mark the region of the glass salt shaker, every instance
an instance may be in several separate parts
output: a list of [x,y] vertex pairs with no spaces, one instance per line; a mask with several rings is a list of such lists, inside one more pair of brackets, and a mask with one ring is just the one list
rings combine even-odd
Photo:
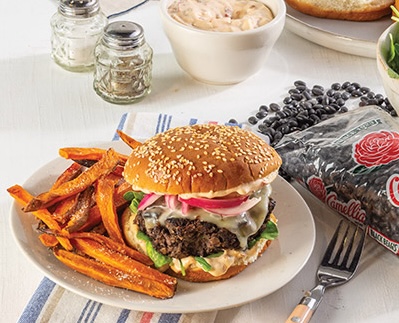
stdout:
[[133,103],[145,97],[151,90],[153,50],[145,40],[143,28],[139,24],[129,21],[118,21],[109,24],[105,29],[102,37],[95,49],[95,66],[93,86],[97,94],[105,100],[112,103],[124,104]]
[[105,15],[100,11],[99,0],[60,0],[58,10],[51,19],[50,23],[52,31],[51,40],[51,55],[55,62],[66,70],[77,72],[82,72],[92,70],[94,65],[94,49],[97,42],[99,40],[108,21]]

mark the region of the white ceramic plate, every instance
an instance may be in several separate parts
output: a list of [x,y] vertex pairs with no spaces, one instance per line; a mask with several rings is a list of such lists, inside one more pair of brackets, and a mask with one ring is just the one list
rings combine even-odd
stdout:
[[389,16],[383,18],[377,21],[363,22],[348,21],[319,18],[304,14],[294,9],[287,5],[287,11],[286,28],[292,32],[310,41],[325,47],[349,54],[372,58],[376,58],[376,46],[378,38],[389,25],[393,23]]
[[[134,292],[108,286],[89,278],[70,269],[58,261],[47,248],[43,247],[38,239],[38,234],[35,229],[37,222],[33,216],[22,212],[19,205],[14,203],[10,212],[12,231],[17,242],[26,257],[30,259],[47,277],[65,288],[90,299],[112,306],[135,310],[157,312],[178,313],[197,312],[224,309],[244,304],[263,297],[279,289],[295,277],[309,259],[315,243],[315,227],[312,215],[307,205],[294,188],[281,178],[277,178],[273,185],[273,198],[278,202],[275,212],[279,219],[280,236],[272,244],[262,257],[252,264],[243,272],[228,280],[217,282],[198,284],[179,281],[176,295],[172,299],[160,300]],[[45,165],[29,178],[23,186],[33,194],[37,194],[48,189],[50,185],[63,170],[70,165],[69,161],[58,158]],[[118,142],[108,143],[121,152],[128,153],[125,145]]]

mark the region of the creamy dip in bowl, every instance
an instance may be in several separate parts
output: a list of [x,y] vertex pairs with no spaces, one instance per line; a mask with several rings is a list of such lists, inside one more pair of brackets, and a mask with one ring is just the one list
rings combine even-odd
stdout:
[[181,23],[187,25],[204,30],[225,32],[236,31],[242,31],[254,29],[264,25],[271,21],[274,17],[272,11],[262,2],[254,0],[175,0],[168,8],[168,12],[172,18]]
[[[247,1],[237,0],[160,0],[162,24],[165,33],[170,43],[176,61],[185,72],[195,79],[202,82],[222,85],[239,83],[258,72],[267,73],[268,68],[265,64],[269,55],[284,27],[286,11],[285,0],[251,0]],[[267,22],[259,18],[256,7],[260,10],[266,8],[271,11],[272,19]],[[253,19],[239,19],[238,8],[243,2],[250,7],[243,6],[241,11],[242,17],[248,16],[257,17]],[[188,23],[182,22],[175,18],[176,10],[190,22]],[[210,24],[216,16],[220,16],[223,23]],[[187,7],[190,3],[201,5],[192,7]],[[174,5],[181,5],[179,10],[173,9]],[[202,25],[208,26],[202,30],[197,26]],[[251,7],[252,3],[256,3],[255,7]],[[238,12],[233,14],[234,10]]]

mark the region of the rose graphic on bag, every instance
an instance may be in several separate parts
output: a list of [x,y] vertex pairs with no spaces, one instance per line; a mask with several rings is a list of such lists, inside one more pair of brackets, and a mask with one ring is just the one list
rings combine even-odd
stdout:
[[355,173],[367,173],[373,170],[377,167],[388,164],[393,161],[399,159],[399,133],[392,131],[387,131],[383,130],[378,132],[370,132],[353,145],[353,157],[356,162],[361,165],[357,167],[352,171]]
[[308,178],[307,183],[309,190],[309,191],[319,199],[324,202],[325,202],[327,194],[327,191],[325,187],[324,183],[321,178],[314,176],[312,176]]

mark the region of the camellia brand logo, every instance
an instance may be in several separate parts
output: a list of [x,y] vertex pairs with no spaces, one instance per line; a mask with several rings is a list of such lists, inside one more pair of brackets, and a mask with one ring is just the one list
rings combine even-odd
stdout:
[[399,174],[392,174],[387,181],[386,186],[386,190],[388,199],[392,205],[396,206],[394,207],[399,207]]
[[366,219],[366,215],[365,211],[361,207],[360,201],[352,199],[348,202],[344,202],[339,200],[337,194],[334,192],[332,192],[327,195],[326,202],[327,205],[341,214],[349,218],[350,218],[359,223],[364,223]]

